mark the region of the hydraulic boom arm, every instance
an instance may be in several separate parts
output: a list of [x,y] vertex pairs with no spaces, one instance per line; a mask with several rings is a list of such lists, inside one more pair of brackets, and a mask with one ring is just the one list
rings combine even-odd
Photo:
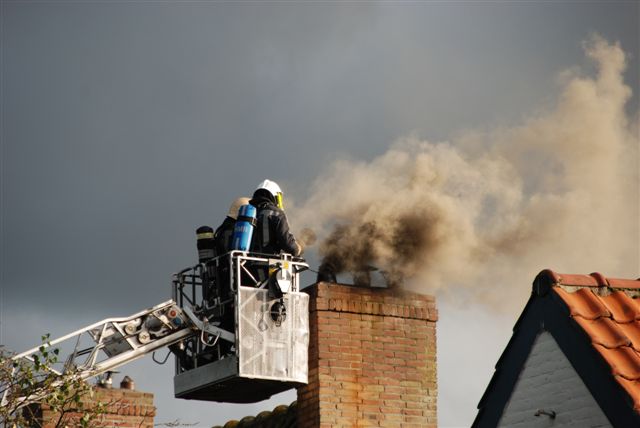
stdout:
[[[194,323],[197,319],[190,310],[188,316],[172,299],[165,302],[127,317],[105,319],[51,341],[44,345],[62,351],[60,355],[66,355],[60,368],[49,367],[48,370],[61,374],[72,368],[80,379],[86,379],[114,369],[161,348],[173,344],[197,333],[198,329]],[[14,356],[14,360],[24,359],[33,362],[33,356],[41,347],[39,346]],[[22,397],[24,406],[43,397]],[[2,398],[2,404],[6,403],[6,395],[11,392],[7,389]]]

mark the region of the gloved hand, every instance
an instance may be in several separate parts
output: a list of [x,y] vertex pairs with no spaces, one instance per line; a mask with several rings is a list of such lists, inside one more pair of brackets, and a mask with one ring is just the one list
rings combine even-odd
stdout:
[[300,232],[298,240],[303,248],[309,247],[314,245],[317,239],[317,237],[315,233],[312,229],[308,228],[303,228]]

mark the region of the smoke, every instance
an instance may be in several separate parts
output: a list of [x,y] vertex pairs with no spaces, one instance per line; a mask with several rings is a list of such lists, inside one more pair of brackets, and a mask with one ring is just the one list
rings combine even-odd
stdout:
[[464,295],[474,299],[502,301],[528,292],[531,281],[537,272],[548,267],[560,272],[585,273],[600,271],[609,276],[636,277],[640,272],[639,180],[637,116],[632,124],[624,108],[632,92],[622,79],[627,64],[621,47],[594,35],[584,46],[585,53],[595,65],[595,76],[583,76],[574,71],[563,73],[560,93],[556,106],[523,121],[522,125],[480,133],[468,133],[450,142],[430,142],[413,135],[397,140],[387,152],[371,161],[337,160],[315,181],[308,199],[293,211],[291,217],[316,230],[321,240],[319,252],[324,261],[342,272],[356,272],[371,264],[383,270],[409,287],[432,293]]

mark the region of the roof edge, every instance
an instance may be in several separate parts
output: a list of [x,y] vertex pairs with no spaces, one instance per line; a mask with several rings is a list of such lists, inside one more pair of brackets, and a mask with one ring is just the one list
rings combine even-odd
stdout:
[[580,274],[561,274],[549,269],[543,269],[536,277],[533,283],[533,288],[532,292],[536,295],[542,297],[546,295],[554,285],[572,286],[581,287],[602,287],[632,289],[640,289],[640,278],[634,280],[630,279],[608,278],[600,272],[594,272],[588,275]]
[[547,295],[553,285],[560,283],[561,279],[559,275],[550,269],[544,269],[536,276],[533,282],[533,289],[532,291],[534,295],[542,297]]

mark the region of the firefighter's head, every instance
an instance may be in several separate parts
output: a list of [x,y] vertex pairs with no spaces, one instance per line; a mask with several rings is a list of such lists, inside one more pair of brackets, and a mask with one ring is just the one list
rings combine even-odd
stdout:
[[284,209],[283,199],[283,195],[282,191],[280,187],[276,182],[266,179],[257,186],[256,191],[262,190],[266,190],[272,197],[274,202],[280,209]]
[[238,212],[241,206],[249,204],[250,199],[246,197],[240,197],[235,200],[231,205],[228,212],[227,216],[235,220],[236,220],[238,215]]

